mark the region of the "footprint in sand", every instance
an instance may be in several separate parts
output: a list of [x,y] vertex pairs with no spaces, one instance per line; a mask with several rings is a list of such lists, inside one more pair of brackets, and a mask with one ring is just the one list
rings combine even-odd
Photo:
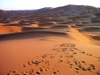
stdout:
[[82,69],[83,71],[87,71],[83,66]]
[[38,75],[42,74],[41,73],[37,71],[35,74]]
[[26,66],[27,65],[23,64],[22,63],[21,68],[26,67]]
[[[84,60],[80,61],[76,59],[78,58],[75,58],[75,56],[78,52],[75,52],[75,50],[79,51],[80,52],[79,53],[88,55],[89,56],[93,56],[93,54],[88,54],[84,51],[80,50],[77,48],[75,48],[75,44],[64,43],[64,44],[59,45],[55,45],[53,49],[52,50],[51,49],[52,53],[45,54],[40,56],[42,60],[34,61],[29,61],[25,63],[27,64],[22,64],[21,67],[23,69],[25,67],[34,65],[36,68],[38,65],[39,69],[38,71],[35,71],[35,69],[30,69],[29,71],[21,72],[21,74],[26,75],[28,74],[39,75],[43,74],[44,72],[49,70],[50,69],[49,65],[50,67],[50,60],[55,59],[57,58],[54,56],[60,57],[58,60],[58,64],[63,64],[69,65],[70,68],[74,68],[74,66],[77,66],[77,68],[75,68],[75,72],[78,73],[79,73],[79,70],[86,71],[88,71],[93,72],[91,71],[96,69],[96,67],[92,64],[91,64],[87,67],[89,68],[85,68],[81,63],[85,64],[86,65],[87,65],[86,61],[82,61]],[[55,75],[59,73],[60,73],[58,69],[57,71],[53,71],[52,74]],[[9,75],[10,75],[10,73],[18,74],[15,72],[17,71],[13,71],[6,74]],[[40,66],[39,67],[40,63],[44,65],[41,67]],[[95,73],[99,75],[100,73],[98,72]],[[98,57],[96,58],[100,59],[100,57]],[[58,67],[60,65],[56,66]],[[55,70],[55,68],[52,69]],[[97,60],[99,61],[100,61],[100,60]],[[39,59],[39,56],[38,57]]]
[[55,71],[51,74],[55,75],[59,73],[60,73],[58,69],[57,71]]
[[77,70],[79,70],[79,68],[74,68]]
[[97,73],[97,75],[100,75],[100,72],[99,71],[95,73]]

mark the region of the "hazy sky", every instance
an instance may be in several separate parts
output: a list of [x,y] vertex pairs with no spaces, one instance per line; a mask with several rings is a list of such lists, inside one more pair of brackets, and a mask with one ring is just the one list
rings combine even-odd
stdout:
[[70,4],[81,5],[88,5],[98,7],[100,7],[100,0],[0,0],[0,9],[7,10],[17,10],[32,9],[37,9],[45,7],[57,7],[66,5]]

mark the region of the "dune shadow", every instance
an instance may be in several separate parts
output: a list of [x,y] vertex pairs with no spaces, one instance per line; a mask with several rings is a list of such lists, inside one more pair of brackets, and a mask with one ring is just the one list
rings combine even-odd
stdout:
[[16,33],[8,34],[0,35],[0,41],[14,40],[25,39],[36,38],[50,36],[62,36],[66,35],[66,33],[58,32],[44,31],[31,31],[29,32],[24,32]]

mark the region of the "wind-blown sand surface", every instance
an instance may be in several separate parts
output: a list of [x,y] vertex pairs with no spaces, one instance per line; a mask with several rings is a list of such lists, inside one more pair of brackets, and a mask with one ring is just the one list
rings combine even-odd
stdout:
[[12,19],[8,20],[10,21],[2,20],[0,22],[1,22],[0,25],[0,75],[47,75],[100,75],[100,23],[99,19],[96,16],[98,15],[82,16],[80,14],[80,17],[71,16],[63,15],[40,15],[38,16],[32,16],[25,18],[13,19],[16,21],[12,21]]

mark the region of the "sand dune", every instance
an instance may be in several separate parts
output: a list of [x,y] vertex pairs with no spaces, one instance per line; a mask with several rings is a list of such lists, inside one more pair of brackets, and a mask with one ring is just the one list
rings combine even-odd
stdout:
[[79,27],[80,26],[85,26],[82,24],[73,24],[73,26]]
[[1,34],[8,33],[12,33],[17,32],[21,32],[21,27],[9,26],[2,26],[4,27],[0,27],[0,34],[3,33]]
[[39,26],[47,26],[50,25],[48,26],[55,24],[53,23],[40,23]]
[[49,28],[61,28],[59,29],[64,28],[69,27],[66,25],[55,25],[57,26],[52,26]]
[[35,27],[39,27],[38,24],[30,24]]
[[[34,74],[39,75],[37,74],[45,75],[49,74],[53,75],[51,74],[55,74],[59,75],[64,74],[66,73],[70,75],[70,74],[74,75],[81,74],[85,74],[89,75],[87,74],[96,75],[98,73],[99,75],[99,71],[98,70],[100,69],[97,65],[99,64],[98,58],[99,60],[99,57],[91,53],[86,52],[77,48],[76,49],[76,45],[72,43],[73,44],[67,43],[63,43],[61,44],[55,45],[52,49],[47,52],[45,53],[47,54],[42,54],[36,57],[35,56],[33,60],[26,61],[28,62],[22,64],[17,68],[16,69],[9,72],[6,74]],[[81,57],[85,57],[83,58],[83,60],[77,57],[79,54]],[[97,64],[95,64],[92,60],[93,60],[94,60],[98,62]],[[84,58],[86,58],[90,60],[88,61],[88,60],[84,59]],[[94,63],[88,62],[90,61],[91,61],[93,62]],[[68,70],[68,72],[66,71],[64,70]],[[63,69],[64,71],[61,70]],[[91,60],[91,58],[93,59]],[[74,72],[71,72],[72,71]]]
[[67,5],[69,6],[60,7],[43,11],[44,10],[33,12],[27,11],[19,11],[19,14],[17,11],[11,12],[17,14],[15,15],[12,14],[8,15],[10,12],[6,12],[6,16],[3,17],[4,13],[0,19],[0,75],[51,75],[100,75],[100,22],[100,10],[94,7],[87,6],[71,5]]
[[91,22],[94,23],[100,23],[100,19],[92,19]]
[[26,31],[24,32],[29,31],[33,31],[46,29],[47,28],[37,27],[22,27],[21,31],[22,29],[22,32]]
[[100,27],[94,27],[96,26],[92,27],[89,27],[81,29],[79,30],[82,31],[90,31],[91,32],[100,31]]
[[97,13],[93,14],[98,18],[100,17],[100,13],[99,12]]
[[5,40],[10,40],[23,39],[34,38],[41,37],[50,36],[54,35],[52,36],[57,36],[66,35],[66,33],[58,32],[44,31],[29,31],[25,32],[15,33],[10,34],[0,35],[0,41]]
[[19,19],[18,21],[10,22],[12,24],[17,24],[21,21]]
[[59,23],[61,24],[70,24],[73,23],[71,24],[76,23],[80,23],[78,22],[72,22],[74,21],[70,22],[71,21],[67,22]]
[[4,23],[0,23],[0,26],[5,25]]

